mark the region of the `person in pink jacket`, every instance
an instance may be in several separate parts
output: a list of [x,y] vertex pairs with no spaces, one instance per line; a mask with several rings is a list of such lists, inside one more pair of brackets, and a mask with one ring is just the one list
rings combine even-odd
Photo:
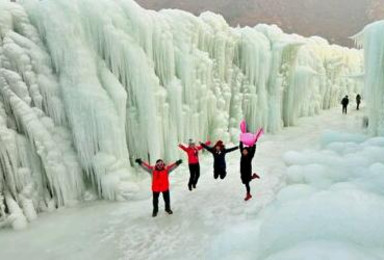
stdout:
[[[181,144],[179,144],[179,148],[180,148],[185,152],[187,153],[189,165],[190,177],[188,184],[188,187],[191,192],[192,188],[196,188],[197,183],[200,176],[200,170],[199,159],[198,155],[199,151],[203,149],[203,147],[201,146],[196,146],[192,139],[189,139],[189,143],[188,147],[185,146]],[[208,146],[210,143],[208,140],[206,143]]]

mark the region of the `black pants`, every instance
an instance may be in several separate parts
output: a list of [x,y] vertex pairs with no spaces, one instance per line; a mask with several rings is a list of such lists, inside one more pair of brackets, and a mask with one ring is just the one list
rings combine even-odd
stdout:
[[220,175],[220,179],[224,179],[225,178],[227,173],[226,174],[226,169],[224,168],[220,168],[216,169],[215,167],[214,172],[214,179],[217,179]]
[[357,110],[359,110],[360,102],[357,102]]
[[249,193],[250,193],[250,187],[249,183],[251,182],[248,182],[243,184],[246,186],[246,192]]
[[244,173],[241,173],[241,179],[243,184],[245,185],[247,193],[250,193],[250,186],[249,184],[252,180],[252,176],[251,172],[246,171],[248,172]]
[[343,106],[342,108],[342,112],[343,114],[347,114],[347,106]]
[[197,164],[189,164],[190,177],[188,185],[191,186],[191,185],[195,187],[198,182],[198,180],[200,176],[200,167],[199,163],[195,163]]
[[[171,210],[170,203],[170,195],[169,190],[162,192],[164,201],[165,203],[165,210]],[[160,192],[153,192],[153,211],[157,213],[158,211],[158,202],[160,194]]]

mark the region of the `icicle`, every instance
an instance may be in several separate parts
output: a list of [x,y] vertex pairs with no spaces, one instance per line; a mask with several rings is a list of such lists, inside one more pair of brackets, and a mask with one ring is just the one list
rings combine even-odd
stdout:
[[369,130],[371,134],[383,136],[384,134],[384,76],[383,72],[384,68],[384,39],[383,35],[384,29],[384,21],[378,21],[366,26],[356,37],[358,44],[364,46],[365,72],[365,88],[362,95],[367,104],[369,121]]
[[238,142],[238,123],[245,118],[249,124],[251,132],[262,126],[269,132],[277,132],[285,125],[295,125],[299,117],[312,115],[339,104],[339,98],[346,92],[361,92],[361,82],[352,76],[363,74],[362,54],[358,51],[331,45],[320,37],[305,38],[298,35],[288,35],[275,25],[260,24],[253,28],[231,28],[221,15],[206,12],[197,17],[187,12],[177,10],[147,11],[131,0],[48,0],[44,1],[24,0],[17,3],[0,1],[0,145],[1,179],[7,180],[0,185],[0,196],[7,190],[11,198],[5,199],[4,208],[16,203],[15,212],[22,209],[24,218],[31,222],[38,212],[76,203],[92,192],[101,198],[118,200],[130,198],[138,188],[131,180],[134,171],[131,166],[136,157],[173,160],[180,156],[177,143],[192,138],[196,140],[221,139],[225,142]]

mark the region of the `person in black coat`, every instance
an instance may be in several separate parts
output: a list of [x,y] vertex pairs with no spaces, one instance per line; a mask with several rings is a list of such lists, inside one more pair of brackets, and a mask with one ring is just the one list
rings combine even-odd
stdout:
[[361,101],[361,95],[359,94],[357,94],[356,98],[357,110],[359,110],[359,108]]
[[349,103],[349,100],[347,94],[342,100],[341,102],[342,106],[342,112],[343,114],[347,114],[347,107]]
[[241,155],[240,166],[241,179],[246,188],[246,196],[244,200],[246,201],[252,198],[252,196],[250,192],[250,188],[249,184],[254,178],[258,178],[260,177],[256,174],[252,174],[252,160],[255,154],[256,150],[256,143],[251,147],[244,147],[243,143],[241,141],[240,144],[240,151]]
[[220,176],[221,179],[224,179],[226,175],[226,166],[225,155],[230,152],[234,151],[238,149],[238,146],[233,147],[228,149],[226,149],[222,141],[220,140],[216,142],[216,144],[212,147],[210,147],[205,144],[200,142],[201,146],[212,154],[214,158],[214,178],[216,179]]

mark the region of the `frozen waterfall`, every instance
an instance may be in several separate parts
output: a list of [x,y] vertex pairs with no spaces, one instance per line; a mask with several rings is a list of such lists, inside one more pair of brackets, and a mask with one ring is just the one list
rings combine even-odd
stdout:
[[278,132],[282,127],[295,125],[298,118],[317,114],[321,110],[339,105],[341,97],[346,94],[360,93],[363,84],[355,78],[363,72],[363,51],[332,45],[320,37],[305,38],[298,35],[287,35],[276,26],[260,24],[254,27],[231,28],[221,16],[208,12],[197,17],[179,10],[164,10],[157,12],[143,9],[131,0],[48,0],[44,1],[24,0],[17,3],[0,0],[0,223],[11,223],[14,228],[22,228],[40,212],[75,203],[92,193],[104,199],[127,199],[135,192],[134,171],[130,166],[136,157],[174,159],[180,156],[176,143],[192,138],[203,140],[208,139],[237,143],[239,122],[245,117],[252,131],[262,126],[270,133]]
[[364,95],[367,101],[370,134],[384,136],[384,73],[383,75],[384,67],[384,39],[383,35],[384,29],[384,21],[378,21],[367,26],[358,34],[355,37],[357,44],[364,47],[365,71],[365,84]]

